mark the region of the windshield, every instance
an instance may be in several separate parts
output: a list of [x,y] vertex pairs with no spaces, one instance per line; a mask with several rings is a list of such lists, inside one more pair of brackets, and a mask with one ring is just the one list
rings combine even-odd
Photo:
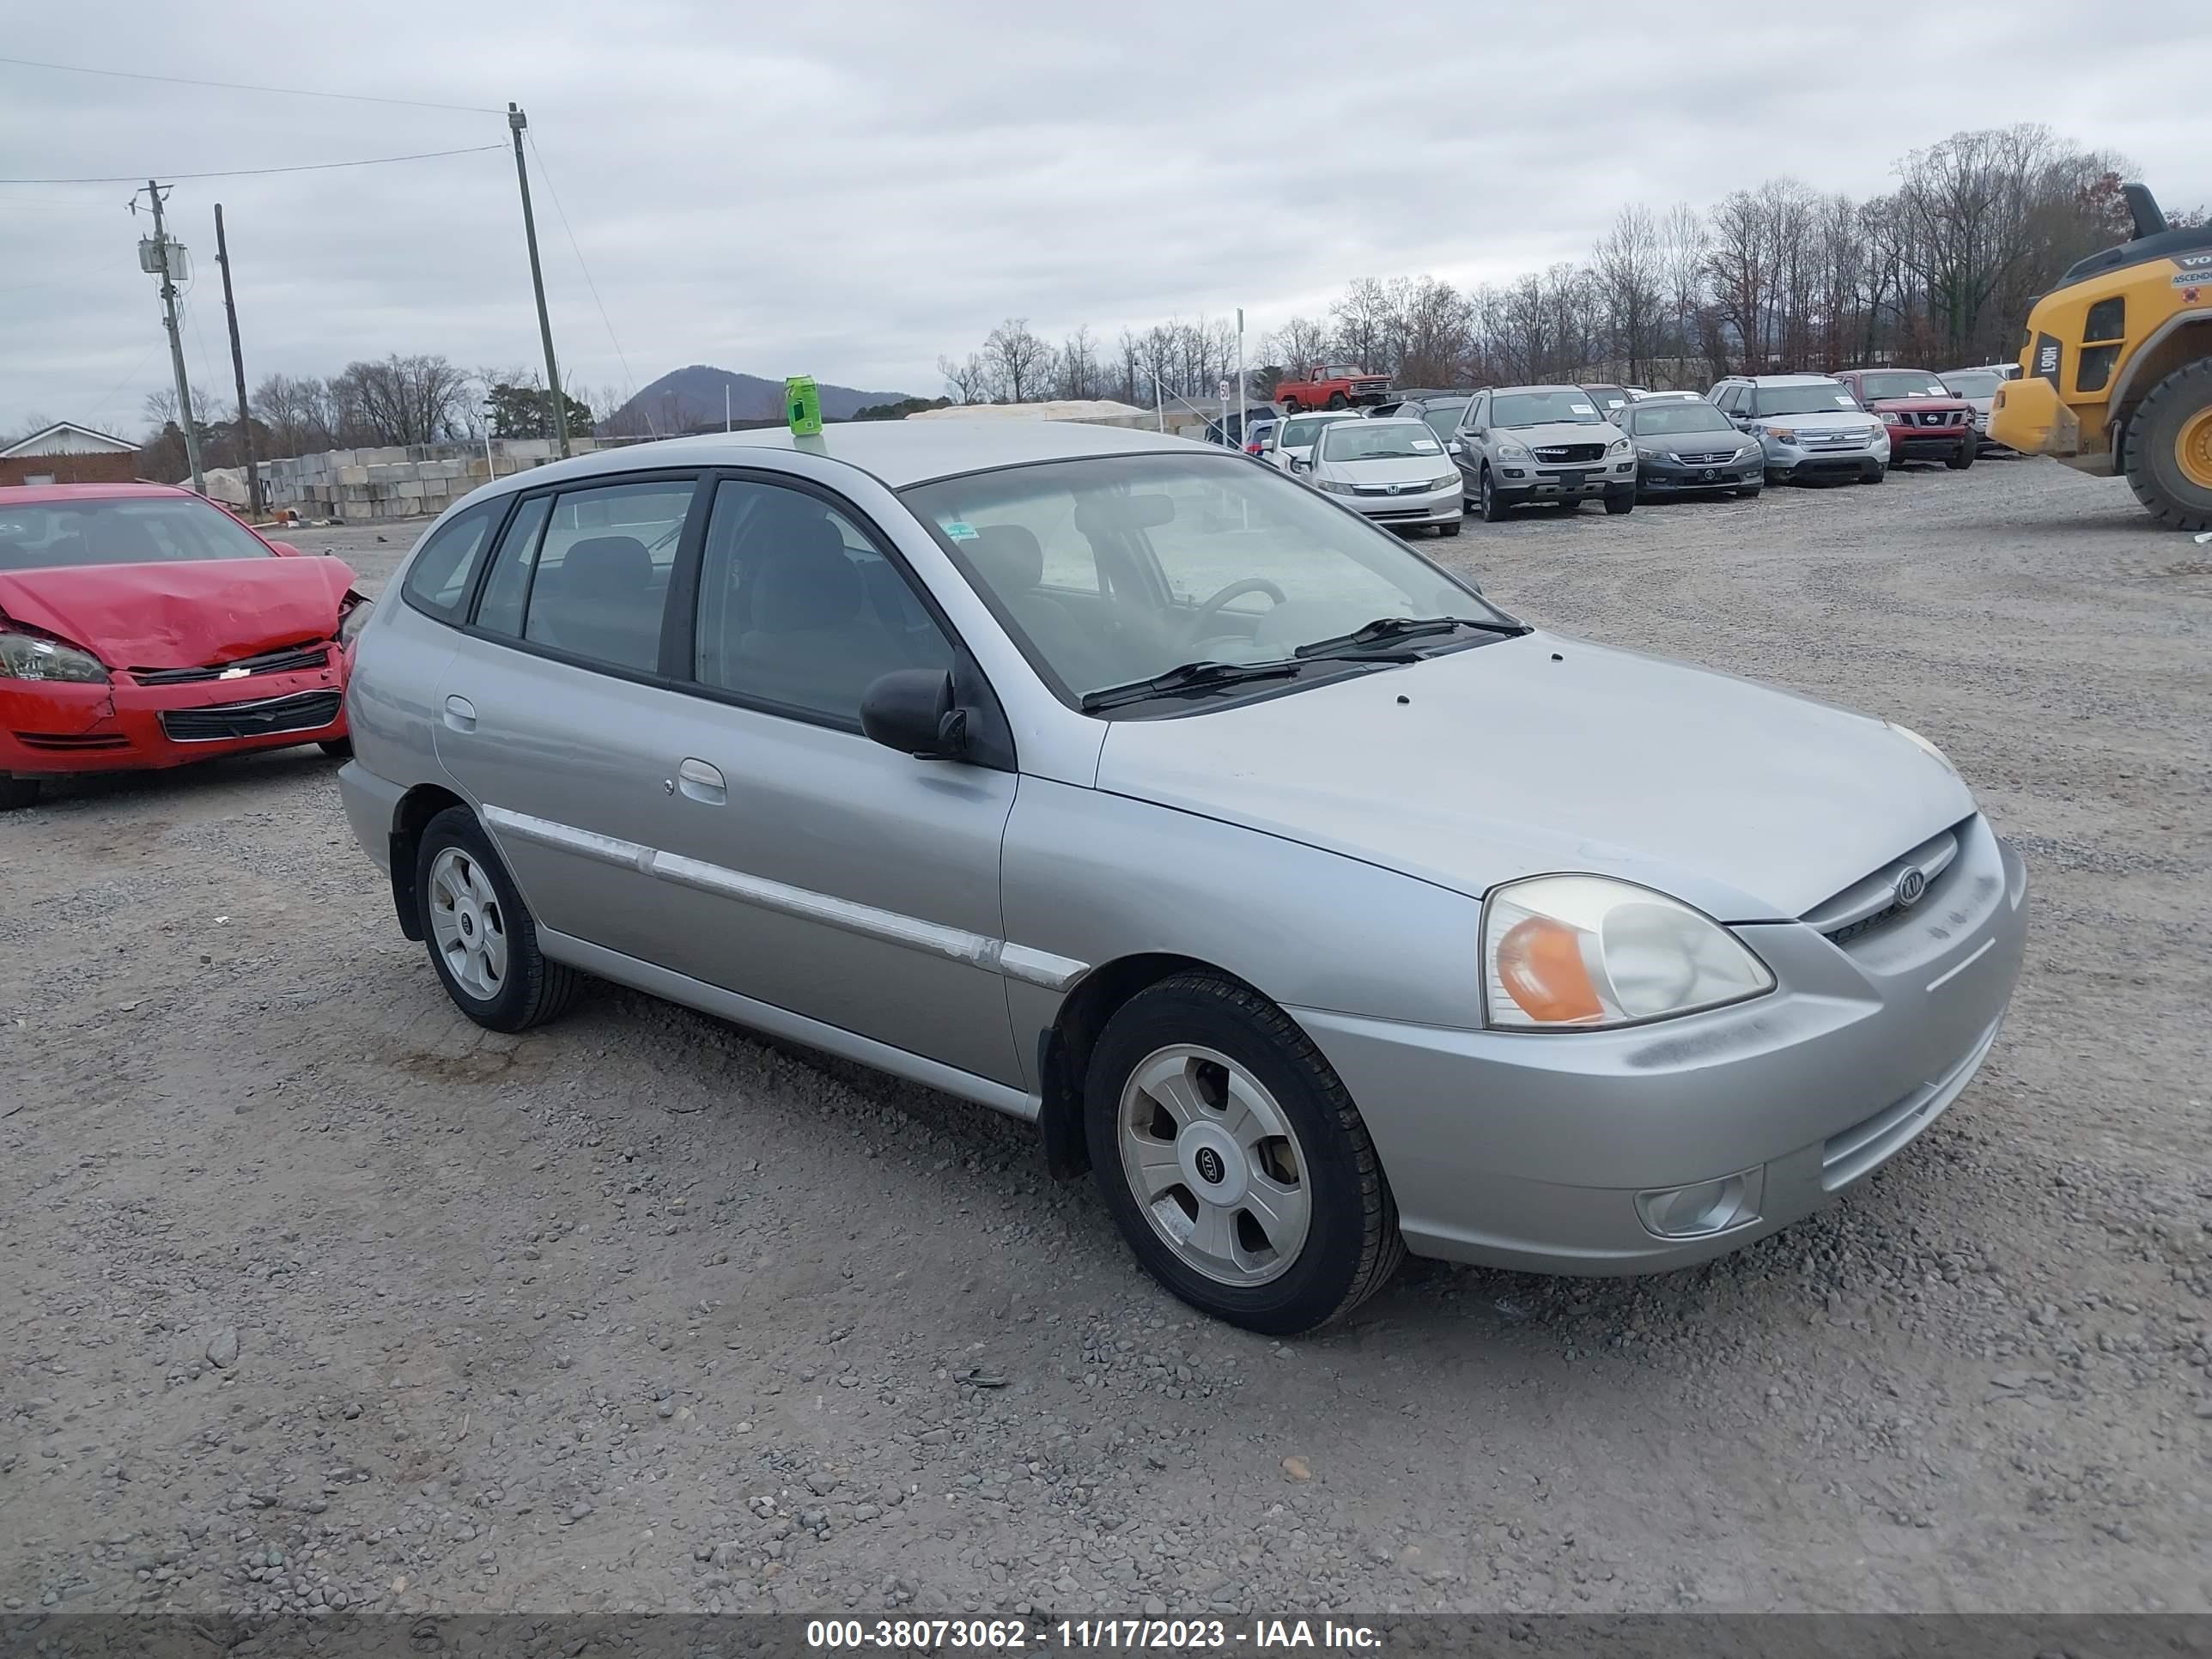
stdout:
[[1404,459],[1442,453],[1441,442],[1425,422],[1416,420],[1388,419],[1337,423],[1322,433],[1316,459],[1333,463]]
[[1758,388],[1756,410],[1759,417],[1825,413],[1858,409],[1858,403],[1839,382],[1822,382],[1818,384]]
[[1948,398],[1954,395],[1939,377],[1920,371],[1885,371],[1863,374],[1859,381],[1862,395],[1868,399],[1912,398],[1927,397]]
[[82,498],[38,503],[0,505],[0,570],[203,561],[275,556],[271,550],[225,512],[200,500],[179,496],[153,498]]
[[[1279,471],[1204,453],[1100,458],[1001,469],[913,487],[902,499],[934,531],[1030,660],[1071,703],[1091,692],[1151,678],[1191,662],[1255,663],[1291,659],[1297,646],[1346,635],[1383,617],[1509,619],[1387,530],[1375,528]],[[1279,691],[1290,681],[1252,688]]]
[[1360,418],[1346,413],[1336,413],[1296,417],[1285,421],[1281,426],[1278,443],[1281,447],[1299,447],[1312,445],[1323,427]]
[[1608,416],[1630,404],[1633,400],[1624,388],[1600,386],[1583,388],[1597,404],[1600,409]]
[[1497,393],[1492,401],[1492,424],[1501,428],[1517,428],[1547,423],[1594,424],[1603,423],[1596,405],[1589,394],[1577,388],[1567,390]]
[[1437,437],[1448,439],[1455,430],[1462,414],[1470,400],[1462,398],[1438,403],[1431,403],[1424,410],[1422,417]]
[[1940,378],[1952,395],[1965,398],[1993,398],[2003,378],[1994,371],[1978,370],[1947,374]]
[[1637,406],[1625,416],[1631,430],[1638,435],[1712,431],[1733,431],[1731,424],[1717,409],[1706,404],[1686,402],[1673,402]]

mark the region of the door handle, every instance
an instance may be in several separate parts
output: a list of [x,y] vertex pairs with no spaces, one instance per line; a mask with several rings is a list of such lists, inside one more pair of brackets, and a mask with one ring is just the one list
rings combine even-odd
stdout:
[[685,796],[705,804],[718,805],[726,804],[727,797],[724,776],[717,767],[696,758],[685,757],[678,769],[678,783]]
[[477,721],[477,714],[473,705],[465,698],[457,695],[448,695],[444,702],[444,722],[453,729],[461,732],[474,731]]

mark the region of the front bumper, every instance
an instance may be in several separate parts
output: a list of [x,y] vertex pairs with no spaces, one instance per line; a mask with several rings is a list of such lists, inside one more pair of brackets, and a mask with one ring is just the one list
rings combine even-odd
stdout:
[[1608,456],[1597,461],[1567,464],[1492,461],[1492,465],[1496,489],[1502,497],[1516,503],[1534,500],[1577,501],[1601,497],[1607,491],[1635,488],[1637,481],[1637,459],[1632,455],[1626,457]]
[[1443,489],[1396,495],[1334,495],[1334,499],[1357,510],[1374,522],[1391,527],[1410,527],[1458,522],[1462,519],[1464,508],[1462,488],[1456,482]]
[[1978,442],[1979,435],[1971,424],[1937,428],[1896,426],[1888,428],[1892,459],[1946,459],[1959,453],[1966,445]]
[[[1750,924],[1736,929],[1777,973],[1778,991],[1724,1010],[1609,1033],[1514,1034],[1412,1026],[1322,1011],[1292,1010],[1351,1090],[1379,1152],[1408,1246],[1419,1255],[1517,1269],[1601,1276],[1664,1270],[1722,1255],[1812,1212],[1900,1151],[1963,1092],[1990,1048],[2018,975],[2026,937],[2026,873],[2016,854],[1977,817],[1962,836],[1960,855],[1920,907],[1842,946],[1799,922]],[[1653,1194],[1706,1183],[1731,1187],[1741,1207],[1713,1231],[1665,1237],[1644,1219]]]
[[1833,449],[1809,448],[1764,439],[1764,470],[1769,477],[1785,481],[1879,477],[1887,470],[1893,455],[1887,445]]
[[1637,480],[1640,490],[1652,494],[1724,489],[1759,486],[1764,481],[1765,467],[1763,453],[1755,446],[1751,454],[1741,460],[1709,465],[1686,465],[1673,459],[1638,458]]
[[140,685],[122,674],[107,684],[0,679],[0,775],[32,777],[169,768],[232,754],[337,739],[348,733],[343,703],[346,655],[334,646],[321,668],[167,685]]

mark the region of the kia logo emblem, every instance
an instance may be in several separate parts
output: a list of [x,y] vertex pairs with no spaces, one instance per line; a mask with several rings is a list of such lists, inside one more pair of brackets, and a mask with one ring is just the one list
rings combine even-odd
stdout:
[[1927,879],[1925,873],[1918,867],[1913,866],[1904,870],[1897,878],[1894,889],[1895,902],[1900,908],[1911,908],[1919,902],[1926,891]]

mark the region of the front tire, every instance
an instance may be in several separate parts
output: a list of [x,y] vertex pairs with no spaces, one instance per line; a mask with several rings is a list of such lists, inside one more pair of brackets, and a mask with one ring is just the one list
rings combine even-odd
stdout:
[[2212,527],[2212,356],[2178,368],[2153,387],[2130,418],[2124,440],[2124,472],[2137,499],[2159,522],[2182,530],[2197,531]]
[[1603,496],[1605,511],[1609,515],[1621,515],[1632,512],[1636,505],[1636,494],[1632,489],[1624,490],[1607,490]]
[[350,736],[343,738],[319,741],[318,746],[325,755],[340,760],[351,759],[354,750]]
[[1297,398],[1285,396],[1281,400],[1283,409],[1285,416],[1295,416],[1302,411],[1303,406]]
[[516,1033],[558,1016],[573,1001],[580,977],[574,969],[546,958],[538,948],[532,919],[485,832],[468,808],[455,806],[438,813],[422,830],[416,859],[416,894],[425,942],[434,969],[452,1000],[470,1019],[493,1030]]
[[1484,522],[1493,524],[1502,522],[1508,517],[1510,507],[1497,487],[1491,470],[1486,462],[1481,471],[1479,485],[1480,514]]
[[41,781],[35,778],[21,778],[0,776],[0,811],[21,810],[34,805],[40,794]]
[[1762,493],[1762,487],[1758,485],[1749,485],[1738,488],[1735,493],[1740,499],[1757,500]]
[[1341,410],[1349,407],[1349,400],[1342,392],[1332,392],[1328,400],[1328,409],[1334,410]]
[[1970,441],[1946,459],[1946,466],[1954,471],[1965,470],[1972,465],[1978,453],[1976,445]]
[[1297,1334],[1346,1314],[1389,1281],[1404,1255],[1395,1209],[1370,1138],[1343,1084],[1297,1024],[1250,988],[1206,972],[1182,974],[1139,993],[1109,1019],[1092,1054],[1085,1083],[1085,1121],[1091,1164],[1110,1212],[1138,1259],[1170,1292],[1210,1316],[1268,1334]]
[[1461,535],[1462,527],[1462,521],[1455,521],[1441,525],[1437,528],[1440,536],[1455,538]]

